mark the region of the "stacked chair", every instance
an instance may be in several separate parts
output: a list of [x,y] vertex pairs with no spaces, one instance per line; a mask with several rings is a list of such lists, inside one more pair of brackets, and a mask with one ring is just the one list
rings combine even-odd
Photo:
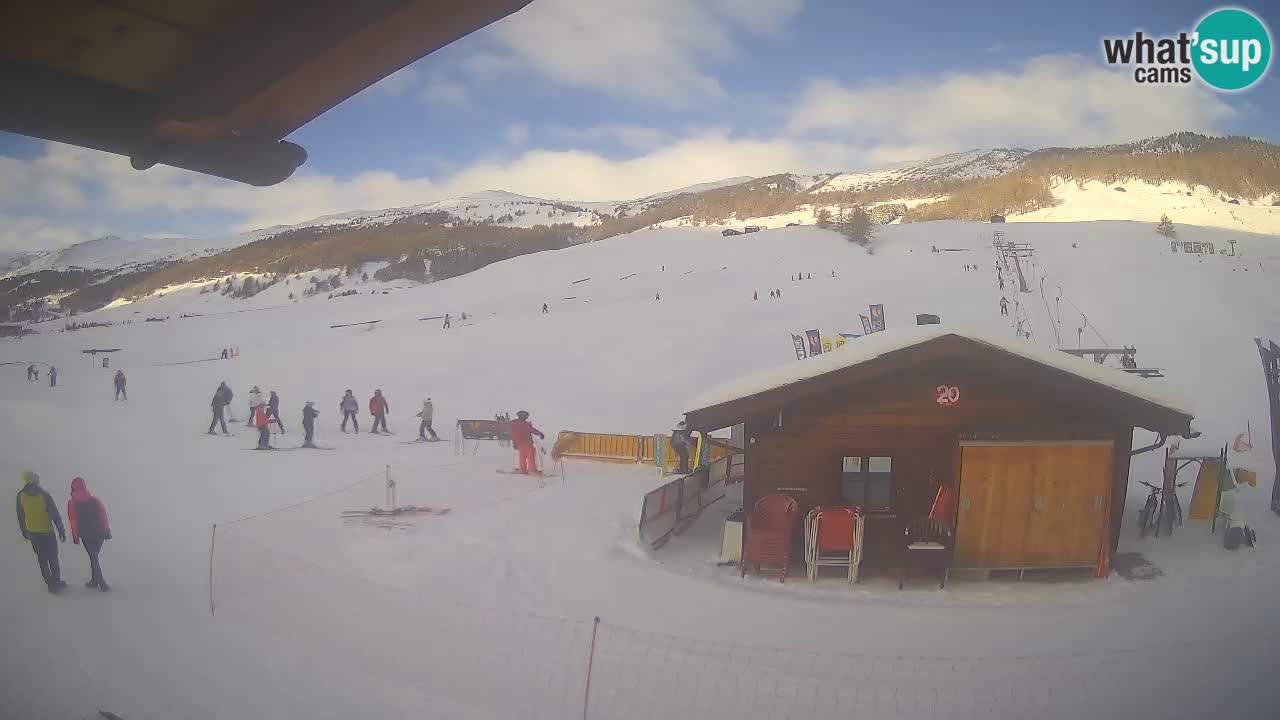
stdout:
[[755,572],[759,573],[762,565],[778,566],[780,570],[780,581],[785,582],[790,562],[790,548],[799,506],[792,497],[781,494],[771,494],[758,499],[746,519],[742,554],[739,569],[744,577],[748,567],[753,567]]
[[809,582],[816,581],[819,567],[847,567],[849,583],[857,582],[864,537],[864,514],[861,507],[853,506],[828,506],[815,508],[808,513],[805,519],[805,560]]

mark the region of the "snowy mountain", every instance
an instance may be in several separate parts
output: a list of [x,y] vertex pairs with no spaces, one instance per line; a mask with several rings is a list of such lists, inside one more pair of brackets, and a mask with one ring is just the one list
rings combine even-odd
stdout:
[[[1176,254],[1148,222],[1045,222],[1003,225],[945,221],[883,227],[872,256],[829,230],[794,226],[727,238],[708,227],[640,231],[570,248],[513,258],[449,280],[423,285],[351,280],[352,297],[288,298],[310,282],[304,274],[242,301],[190,287],[76,318],[116,324],[66,333],[42,324],[35,335],[0,344],[6,411],[0,415],[7,478],[32,469],[62,508],[70,478],[82,476],[107,506],[115,535],[102,556],[112,593],[85,590],[89,564],[80,546],[61,545],[67,594],[50,598],[10,515],[0,557],[7,663],[0,718],[83,718],[107,707],[127,718],[581,718],[588,657],[594,657],[589,718],[760,718],[1202,718],[1274,718],[1247,708],[1275,707],[1276,598],[1280,590],[1280,519],[1267,508],[1273,480],[1266,397],[1254,337],[1276,337],[1266,324],[1280,316],[1280,237],[1185,225],[1179,239],[1235,249],[1235,255]],[[512,450],[490,441],[454,450],[454,420],[528,409],[550,448],[559,431],[665,434],[703,391],[747,375],[796,364],[792,333],[862,333],[858,315],[883,302],[889,332],[911,329],[917,313],[1036,348],[1135,345],[1139,363],[1164,369],[1150,384],[1185,395],[1207,440],[1252,433],[1252,453],[1231,453],[1230,464],[1258,471],[1257,485],[1237,488],[1237,515],[1257,527],[1258,547],[1227,551],[1205,521],[1188,519],[1171,537],[1139,538],[1133,523],[1147,493],[1137,481],[1160,482],[1162,451],[1133,457],[1118,555],[1148,564],[1150,579],[1016,580],[921,582],[899,592],[894,575],[804,580],[802,568],[784,584],[717,565],[723,518],[737,506],[731,494],[657,551],[637,539],[642,496],[663,483],[650,465],[569,460],[559,477],[537,479],[494,472],[512,467]],[[296,450],[303,402],[317,403],[316,451],[249,452],[258,435],[243,425],[252,386],[279,393],[285,433],[269,435],[273,447]],[[341,433],[338,400],[348,387],[365,403],[377,387],[393,406],[390,436]],[[1000,315],[993,230],[1035,250],[1022,268],[1032,292],[1008,292],[1009,316]],[[396,481],[396,503],[452,509],[449,514],[375,527],[340,520],[347,511],[387,506],[387,476]],[[230,436],[209,436],[210,396],[222,380],[235,391]],[[420,404],[429,396],[442,443],[414,444]],[[59,367],[58,388],[22,379],[32,359]],[[108,370],[87,361],[84,348],[118,348]],[[111,376],[118,367],[128,376],[128,401],[112,401]],[[1139,430],[1135,448],[1155,440]],[[838,469],[837,456],[813,464]]]
[[870,170],[829,174],[824,176],[795,176],[800,189],[810,192],[852,191],[858,192],[910,181],[933,180],[960,180],[989,178],[1003,175],[1018,167],[1031,152],[1023,149],[977,149],[945,155],[920,161],[893,164]]

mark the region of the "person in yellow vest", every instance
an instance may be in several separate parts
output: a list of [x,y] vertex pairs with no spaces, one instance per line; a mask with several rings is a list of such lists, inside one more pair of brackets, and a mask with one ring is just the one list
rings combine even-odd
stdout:
[[49,493],[39,486],[39,474],[25,470],[22,474],[23,488],[17,493],[16,508],[18,523],[24,538],[30,542],[37,556],[41,572],[49,592],[55,593],[67,587],[60,577],[57,542],[53,539],[55,529],[59,542],[65,542],[65,529],[56,505]]

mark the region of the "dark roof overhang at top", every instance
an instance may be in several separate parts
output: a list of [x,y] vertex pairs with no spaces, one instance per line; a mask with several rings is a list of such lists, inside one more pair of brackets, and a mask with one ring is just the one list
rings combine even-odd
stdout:
[[0,5],[0,130],[129,156],[136,169],[166,164],[260,186],[282,182],[307,159],[305,149],[283,138],[335,105],[412,62],[527,5],[527,0],[148,0],[10,0]]
[[[1095,366],[1092,362],[1055,351],[1041,357],[1053,362],[1040,362],[1019,352],[1011,352],[1004,347],[958,333],[925,331],[923,340],[889,348],[883,353],[789,382],[771,386],[766,382],[747,382],[745,392],[714,392],[713,402],[696,402],[684,417],[690,428],[713,430],[735,425],[749,418],[775,413],[794,405],[846,391],[939,361],[974,364],[988,374],[1025,380],[1060,394],[1069,395],[1104,418],[1121,418],[1135,426],[1171,436],[1189,436],[1192,414],[1175,402],[1160,401],[1150,393],[1135,394],[1122,388],[1142,381],[1116,370]],[[838,364],[840,349],[831,354],[800,361],[810,363],[825,357]],[[1100,371],[1115,372],[1114,383],[1097,381]],[[868,338],[853,340],[855,346]]]

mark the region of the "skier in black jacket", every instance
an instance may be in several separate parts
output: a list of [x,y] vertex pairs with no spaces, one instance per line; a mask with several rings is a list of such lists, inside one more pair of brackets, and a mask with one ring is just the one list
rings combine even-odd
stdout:
[[320,413],[315,409],[313,401],[307,401],[302,412],[302,424],[305,432],[303,447],[316,447],[313,445],[314,423],[315,419]]
[[208,430],[208,434],[215,434],[215,427],[220,424],[223,435],[229,435],[227,428],[225,417],[225,408],[229,405],[232,400],[233,393],[224,380],[217,389],[211,402],[212,414],[212,420]]
[[279,413],[279,408],[280,398],[273,389],[270,393],[268,403],[268,418],[276,423],[281,433],[285,432]]

